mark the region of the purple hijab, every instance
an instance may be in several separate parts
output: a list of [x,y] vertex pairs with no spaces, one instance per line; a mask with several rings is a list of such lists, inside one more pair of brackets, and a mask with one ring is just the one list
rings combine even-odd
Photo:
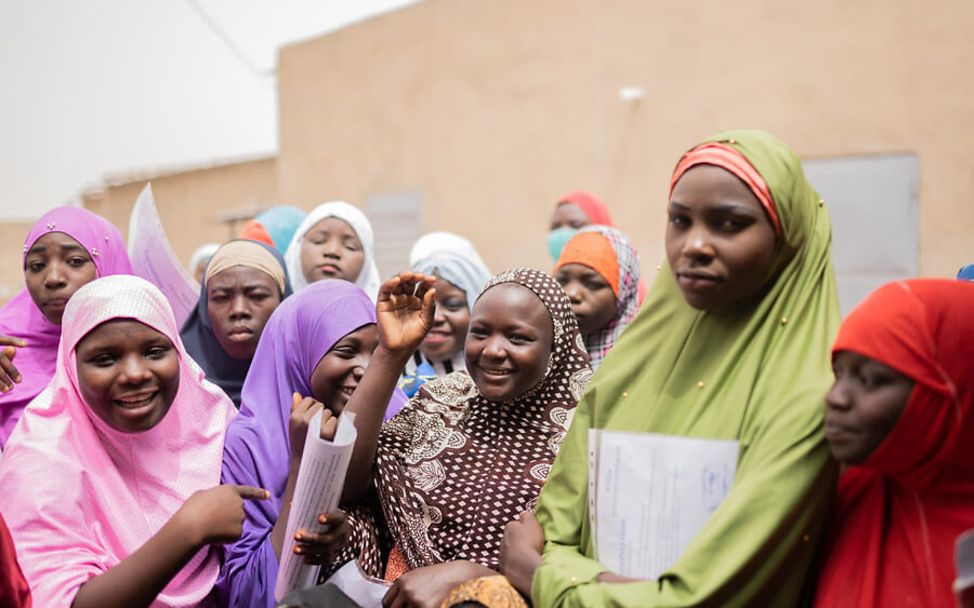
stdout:
[[[50,322],[34,302],[25,287],[0,309],[0,334],[26,340],[29,346],[17,349],[14,363],[23,378],[9,393],[0,393],[0,448],[5,444],[24,408],[48,385],[54,374],[61,327]],[[22,266],[28,252],[38,239],[51,232],[61,232],[78,241],[92,257],[98,277],[120,274],[131,274],[131,266],[121,234],[109,221],[85,209],[77,207],[58,207],[44,214],[33,227],[25,239]]]
[[[375,305],[362,289],[350,282],[341,280],[323,280],[311,284],[282,302],[267,321],[242,390],[240,412],[228,428],[225,442],[222,481],[227,484],[243,484],[267,489],[272,497],[267,501],[245,501],[246,517],[241,538],[225,548],[225,563],[217,583],[223,604],[233,607],[273,606],[278,562],[270,541],[270,534],[277,519],[288,475],[290,453],[288,423],[293,392],[311,396],[310,378],[318,362],[344,336],[367,324],[376,322]],[[406,396],[396,388],[386,413],[386,420],[398,412],[406,402]]]

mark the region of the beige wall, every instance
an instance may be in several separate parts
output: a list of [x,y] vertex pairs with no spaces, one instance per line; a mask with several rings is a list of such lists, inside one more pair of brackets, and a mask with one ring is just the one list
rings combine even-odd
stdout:
[[14,295],[24,286],[23,255],[24,242],[28,233],[33,226],[33,222],[24,223],[18,222],[0,222],[0,259],[6,261],[0,269],[0,304],[4,303]]
[[275,158],[264,158],[246,161],[136,179],[114,179],[105,187],[84,193],[82,197],[84,206],[110,220],[126,235],[132,206],[147,182],[151,181],[154,196],[164,228],[179,259],[186,265],[195,247],[206,242],[222,242],[236,235],[229,225],[219,220],[218,215],[223,212],[262,208],[275,203],[277,198]]
[[[565,191],[586,188],[605,197],[618,225],[633,236],[649,274],[662,255],[663,209],[669,173],[681,152],[708,134],[724,128],[761,127],[781,136],[804,158],[912,151],[920,160],[920,272],[947,276],[974,257],[969,235],[974,224],[974,157],[968,151],[974,127],[974,3],[969,0],[919,1],[802,2],[795,0],[740,0],[733,2],[542,0],[427,0],[410,7],[319,38],[284,48],[279,55],[280,151],[277,168],[280,199],[307,207],[326,199],[341,198],[360,203],[372,193],[417,190],[424,196],[424,229],[450,229],[470,236],[495,270],[517,264],[549,265],[543,239],[553,202]],[[646,88],[644,100],[621,102],[617,90],[629,84]]]

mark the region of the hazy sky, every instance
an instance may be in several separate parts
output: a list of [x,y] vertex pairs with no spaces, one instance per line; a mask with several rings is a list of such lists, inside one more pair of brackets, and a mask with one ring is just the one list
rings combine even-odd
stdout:
[[[0,220],[34,219],[49,208],[73,200],[84,187],[97,184],[105,174],[273,153],[277,148],[276,49],[283,44],[311,37],[410,3],[416,0],[84,0],[0,0]],[[200,10],[232,41],[229,46],[208,26]]]

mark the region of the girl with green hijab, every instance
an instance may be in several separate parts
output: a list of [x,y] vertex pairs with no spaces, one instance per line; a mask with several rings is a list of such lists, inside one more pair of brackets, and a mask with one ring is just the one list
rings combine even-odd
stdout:
[[[783,143],[763,131],[722,132],[684,155],[672,177],[666,239],[667,259],[642,310],[602,364],[577,410],[574,422],[542,492],[535,522],[528,513],[507,527],[504,570],[516,586],[529,588],[536,606],[798,606],[832,497],[836,474],[823,433],[823,396],[830,384],[829,348],[840,320],[830,253],[830,222],[823,202],[805,179],[797,156]],[[625,579],[599,563],[588,511],[588,436],[590,428],[739,441],[739,454],[732,488],[679,559],[654,580]]]

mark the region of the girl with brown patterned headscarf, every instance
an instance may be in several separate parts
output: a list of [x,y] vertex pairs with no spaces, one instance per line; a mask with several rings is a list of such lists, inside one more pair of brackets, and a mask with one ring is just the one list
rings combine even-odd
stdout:
[[[387,599],[403,593],[409,602],[439,602],[457,582],[496,573],[504,526],[524,510],[532,509],[571,421],[574,408],[591,376],[587,354],[567,296],[551,276],[537,270],[517,269],[498,274],[487,285],[475,304],[465,348],[468,374],[450,374],[425,383],[408,405],[379,431],[372,458],[361,458],[369,443],[369,419],[379,420],[366,403],[388,366],[379,350],[394,352],[410,316],[422,317],[427,304],[430,280],[406,272],[383,285],[377,307],[382,340],[376,357],[345,410],[356,412],[360,438],[346,484],[346,496],[359,499],[348,506],[354,534],[342,561],[356,556],[368,573],[396,581]],[[356,461],[371,466],[371,487],[355,481]],[[404,342],[398,345],[407,355],[412,352]]]

